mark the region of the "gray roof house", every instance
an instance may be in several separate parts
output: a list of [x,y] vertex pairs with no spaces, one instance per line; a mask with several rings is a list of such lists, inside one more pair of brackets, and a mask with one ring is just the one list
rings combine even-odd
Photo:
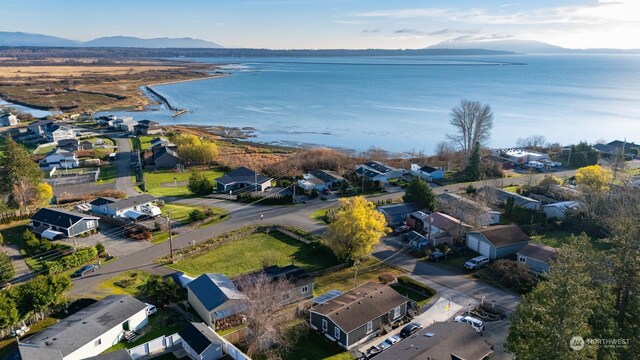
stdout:
[[141,207],[148,206],[157,199],[153,196],[149,194],[140,194],[142,195],[132,196],[125,199],[117,199],[106,197],[101,197],[94,200],[89,203],[91,206],[91,212],[98,215],[102,215],[114,217],[126,217],[126,212],[131,211],[137,212],[141,211]]
[[343,181],[345,179],[335,172],[328,170],[317,169],[311,171],[307,174],[303,175],[303,179],[298,181],[298,185],[307,191],[315,190],[320,191],[331,188],[335,185]]
[[446,192],[437,196],[438,208],[442,211],[470,225],[477,227],[488,226],[500,223],[501,213],[465,197],[454,193]]
[[157,168],[175,168],[180,162],[180,157],[176,151],[167,146],[159,146],[151,149],[151,161],[153,165]]
[[427,165],[421,167],[417,164],[411,164],[411,173],[416,176],[426,181],[432,181],[435,179],[439,179],[444,178],[444,172],[442,169],[438,169]]
[[54,124],[49,126],[44,129],[44,134],[48,141],[52,142],[57,144],[59,141],[67,139],[76,139],[76,133],[72,126]]
[[58,141],[56,148],[61,149],[72,152],[78,151],[80,147],[79,141],[76,139],[66,139]]
[[289,292],[282,294],[282,301],[283,305],[307,299],[311,299],[313,296],[314,285],[315,279],[308,274],[306,270],[298,266],[292,264],[282,267],[277,265],[266,267],[265,268],[252,273],[247,274],[237,278],[233,281],[240,286],[246,281],[250,281],[251,277],[255,276],[259,276],[263,274],[275,281],[280,279],[284,279],[292,283],[293,287]]
[[207,325],[215,329],[215,322],[231,316],[240,314],[247,309],[248,303],[247,297],[237,289],[236,285],[227,277],[222,274],[217,274],[205,273],[187,284],[188,298],[188,302],[200,316]]
[[123,339],[126,332],[138,330],[145,326],[148,322],[146,310],[146,304],[128,295],[110,295],[104,298],[32,336],[20,342],[19,350],[24,360],[51,359],[76,360],[89,358],[100,354]]
[[69,151],[61,148],[57,148],[52,150],[39,162],[39,166],[44,169],[62,168],[67,169],[75,168],[79,167],[79,160],[74,152]]
[[0,126],[6,127],[7,126],[14,126],[19,124],[20,120],[14,115],[10,113],[5,113],[0,116]]
[[133,126],[134,130],[137,135],[152,135],[162,133],[163,129],[161,127],[157,122],[149,120],[140,120],[137,124]]
[[195,322],[191,322],[184,327],[178,333],[182,340],[183,348],[192,359],[213,360],[221,358],[225,355],[223,350],[225,343],[217,336],[213,330],[204,323]]
[[239,168],[227,173],[216,180],[217,186],[217,191],[223,193],[242,191],[265,191],[266,189],[271,187],[271,182],[272,178],[264,176],[251,169],[244,167]]
[[493,187],[489,186],[481,186],[477,191],[478,193],[483,195],[493,202],[502,203],[506,203],[509,198],[513,198],[515,205],[525,208],[535,210],[541,210],[542,204],[539,200],[537,200],[515,193],[510,192],[503,189]]
[[481,335],[468,324],[455,322],[436,322],[412,335],[401,343],[391,347],[376,356],[376,360],[394,360],[407,359],[424,360],[429,359],[436,360],[440,359],[455,360],[485,360],[490,358],[493,352],[493,346],[485,341]]
[[373,181],[378,181],[382,183],[387,183],[389,179],[399,178],[404,174],[403,170],[391,167],[376,161],[369,161],[357,166],[355,171],[358,176],[364,176],[368,178]]
[[407,219],[408,216],[413,212],[420,210],[419,204],[411,203],[400,203],[398,204],[394,204],[378,206],[377,210],[382,213],[385,217],[389,226],[395,226],[400,224]]
[[387,285],[369,282],[320,304],[310,307],[310,326],[315,330],[320,331],[328,338],[344,348],[350,349],[378,335],[380,330],[402,319],[406,314],[409,300]]
[[551,218],[564,219],[568,211],[574,210],[580,207],[580,203],[577,201],[562,201],[564,202],[559,202],[546,205],[543,206],[543,211],[547,216],[547,218]]
[[99,218],[94,216],[90,216],[80,213],[67,211],[62,209],[46,208],[40,208],[31,218],[31,225],[33,233],[41,237],[52,240],[62,237],[73,237],[91,231],[96,230],[99,226]]
[[474,251],[486,256],[492,260],[505,257],[516,253],[526,246],[530,239],[528,235],[521,230],[517,225],[499,225],[475,231],[471,231],[467,233],[467,247]]
[[557,250],[552,247],[540,244],[533,243],[529,243],[517,252],[518,265],[524,266],[531,272],[538,274],[546,273],[550,271],[550,263],[556,259]]

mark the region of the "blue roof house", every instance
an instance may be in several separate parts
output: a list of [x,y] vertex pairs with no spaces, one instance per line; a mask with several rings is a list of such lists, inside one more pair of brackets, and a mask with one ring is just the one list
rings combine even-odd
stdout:
[[215,330],[215,325],[217,321],[242,313],[248,308],[248,300],[246,296],[238,290],[234,283],[226,276],[222,274],[215,274],[205,273],[187,284],[188,298],[188,302],[200,316],[204,322]]

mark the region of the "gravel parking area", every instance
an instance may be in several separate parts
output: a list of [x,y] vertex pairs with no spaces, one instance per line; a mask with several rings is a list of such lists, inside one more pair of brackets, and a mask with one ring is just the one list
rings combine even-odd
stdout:
[[[82,247],[94,246],[99,242],[105,246],[106,251],[113,256],[120,257],[131,254],[154,245],[152,243],[145,241],[134,241],[123,237],[120,229],[111,225],[101,223],[101,232],[97,234],[84,238],[80,237],[76,238],[77,246]],[[60,241],[69,245],[74,246],[74,239],[65,239]]]

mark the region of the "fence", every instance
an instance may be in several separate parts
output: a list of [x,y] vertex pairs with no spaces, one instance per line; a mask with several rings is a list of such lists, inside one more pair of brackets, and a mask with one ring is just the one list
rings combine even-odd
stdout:
[[166,336],[162,336],[128,350],[131,357],[135,360],[146,356],[152,354],[159,354],[164,352],[168,349],[181,344],[182,340],[180,336],[176,332],[176,334]]
[[312,272],[309,273],[309,276],[315,277],[334,272],[344,269],[352,265],[351,263],[344,263],[342,264],[336,265],[332,267]]
[[0,224],[7,224],[15,221],[24,220],[29,218],[35,213],[31,211],[21,211],[17,210],[19,211],[13,211],[2,213],[0,215]]
[[[213,331],[214,336],[218,338],[223,344],[223,349],[226,354],[235,360],[251,360],[251,358],[245,354],[224,337],[222,337]],[[245,331],[247,331],[246,329],[245,327]]]
[[306,239],[302,236],[296,234],[282,227],[278,226],[273,226],[272,228],[268,230],[268,232],[273,231],[277,231],[285,235],[294,239],[302,242],[306,244],[310,244],[310,241]]
[[231,343],[238,343],[243,341],[247,338],[248,334],[248,327],[244,327],[237,330],[227,334],[223,335],[222,337]]

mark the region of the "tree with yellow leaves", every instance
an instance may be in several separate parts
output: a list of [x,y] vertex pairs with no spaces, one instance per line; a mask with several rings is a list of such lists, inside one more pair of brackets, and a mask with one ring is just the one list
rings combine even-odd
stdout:
[[46,206],[51,200],[54,194],[52,188],[49,184],[45,182],[40,182],[36,187],[36,194],[34,202],[38,206]]
[[609,186],[613,178],[612,172],[597,165],[579,168],[576,173],[576,181],[578,188],[581,192],[582,208],[587,216],[588,220],[592,221],[597,217],[602,214],[605,200],[610,190]]
[[381,213],[377,211],[374,204],[361,196],[339,199],[339,208],[335,215],[335,219],[328,227],[327,233],[325,235],[325,244],[334,252],[337,257],[353,261],[358,261],[367,257],[372,251],[374,246],[378,244],[381,238],[387,234],[390,230],[386,225],[385,217]]

